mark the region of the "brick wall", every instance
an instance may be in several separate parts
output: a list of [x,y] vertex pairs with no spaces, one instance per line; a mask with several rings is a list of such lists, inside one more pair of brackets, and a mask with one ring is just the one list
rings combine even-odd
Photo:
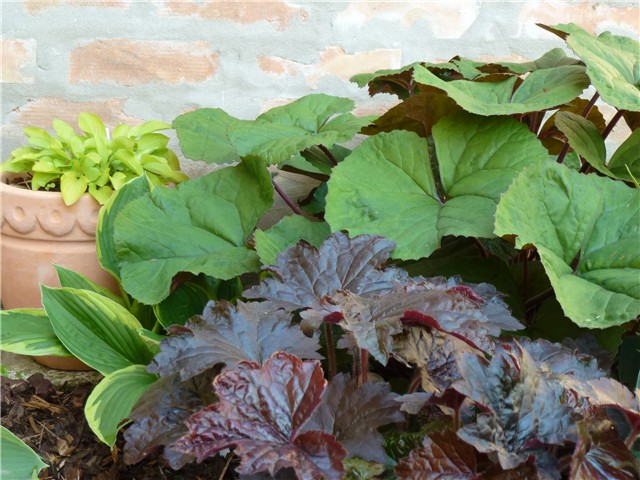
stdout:
[[315,91],[351,97],[358,102],[360,113],[379,112],[393,101],[390,97],[368,98],[365,92],[346,80],[355,73],[398,67],[416,60],[441,61],[458,54],[471,58],[534,59],[552,47],[562,46],[561,40],[535,26],[536,22],[551,23],[575,22],[595,33],[607,30],[637,37],[640,14],[636,1],[546,1],[494,2],[477,0],[408,2],[257,0],[241,1],[219,0],[148,1],[134,0],[14,0],[1,2],[2,24],[2,159],[23,142],[21,128],[28,124],[49,128],[54,117],[73,122],[80,111],[95,111],[110,125],[153,118],[169,121],[185,111],[204,106],[221,107],[238,117],[251,118],[270,107]]

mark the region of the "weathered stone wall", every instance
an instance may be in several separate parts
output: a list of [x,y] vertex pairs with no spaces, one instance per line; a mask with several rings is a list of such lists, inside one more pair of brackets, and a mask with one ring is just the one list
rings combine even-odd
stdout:
[[379,112],[394,100],[390,97],[368,98],[366,92],[347,81],[353,74],[400,66],[417,60],[444,61],[458,54],[471,58],[522,60],[536,58],[549,49],[564,45],[560,39],[534,25],[538,22],[550,24],[574,22],[597,34],[605,30],[624,35],[638,36],[640,12],[636,1],[452,1],[377,2],[369,1],[266,1],[192,0],[170,1],[110,0],[2,0],[2,160],[25,140],[20,129],[27,124],[48,128],[56,116],[73,123],[81,110],[97,112],[109,125],[155,118],[170,122],[177,115],[198,107],[220,107],[241,118],[253,118],[263,110],[316,91],[354,98],[362,115]]

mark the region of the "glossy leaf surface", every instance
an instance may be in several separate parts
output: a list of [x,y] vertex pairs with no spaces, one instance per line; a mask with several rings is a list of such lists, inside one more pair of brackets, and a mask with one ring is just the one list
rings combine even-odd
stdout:
[[217,376],[213,385],[220,401],[192,416],[187,422],[189,433],[176,444],[178,448],[194,454],[201,460],[225,448],[232,447],[241,460],[236,472],[243,474],[253,474],[266,471],[273,475],[282,468],[293,468],[298,477],[313,480],[342,478],[344,470],[342,461],[347,453],[331,434],[315,430],[300,433],[300,429],[307,421],[320,402],[326,384],[319,361],[303,361],[284,352],[277,352],[261,367],[255,363],[243,362]]
[[241,361],[264,362],[276,351],[283,350],[303,358],[320,359],[318,339],[306,337],[297,325],[291,323],[291,313],[276,308],[268,302],[244,303],[240,302],[235,306],[226,302],[211,302],[201,316],[197,316],[188,321],[184,327],[177,329],[161,343],[160,350],[149,367],[149,371],[165,376],[177,373],[185,380],[220,363],[230,367]]

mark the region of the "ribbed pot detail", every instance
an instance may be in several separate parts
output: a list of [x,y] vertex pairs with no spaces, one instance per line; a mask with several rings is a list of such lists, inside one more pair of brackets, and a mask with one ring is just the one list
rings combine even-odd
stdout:
[[52,192],[33,191],[0,183],[0,196],[2,201],[1,252],[0,290],[3,308],[41,307],[40,284],[60,287],[53,263],[77,271],[99,284],[117,291],[117,285],[112,277],[100,267],[97,259],[95,239],[97,221],[100,205],[87,193],[73,206],[65,206],[60,193]]

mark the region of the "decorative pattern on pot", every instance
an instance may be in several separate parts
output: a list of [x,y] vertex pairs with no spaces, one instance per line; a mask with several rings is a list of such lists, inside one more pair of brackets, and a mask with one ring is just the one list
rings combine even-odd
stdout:
[[100,206],[92,197],[86,195],[75,204],[71,206],[66,206],[59,193],[34,191],[2,184],[2,235],[39,239],[48,238],[56,242],[62,237],[68,240],[85,241],[95,241],[95,234],[98,214]]
[[81,273],[98,284],[117,290],[115,280],[100,267],[96,254],[95,235],[100,205],[87,193],[76,203],[71,206],[65,205],[60,194],[56,192],[33,191],[0,183],[0,193],[3,210],[0,241],[1,247],[1,258],[0,287],[3,308],[40,307],[40,285],[59,286],[53,263]]

